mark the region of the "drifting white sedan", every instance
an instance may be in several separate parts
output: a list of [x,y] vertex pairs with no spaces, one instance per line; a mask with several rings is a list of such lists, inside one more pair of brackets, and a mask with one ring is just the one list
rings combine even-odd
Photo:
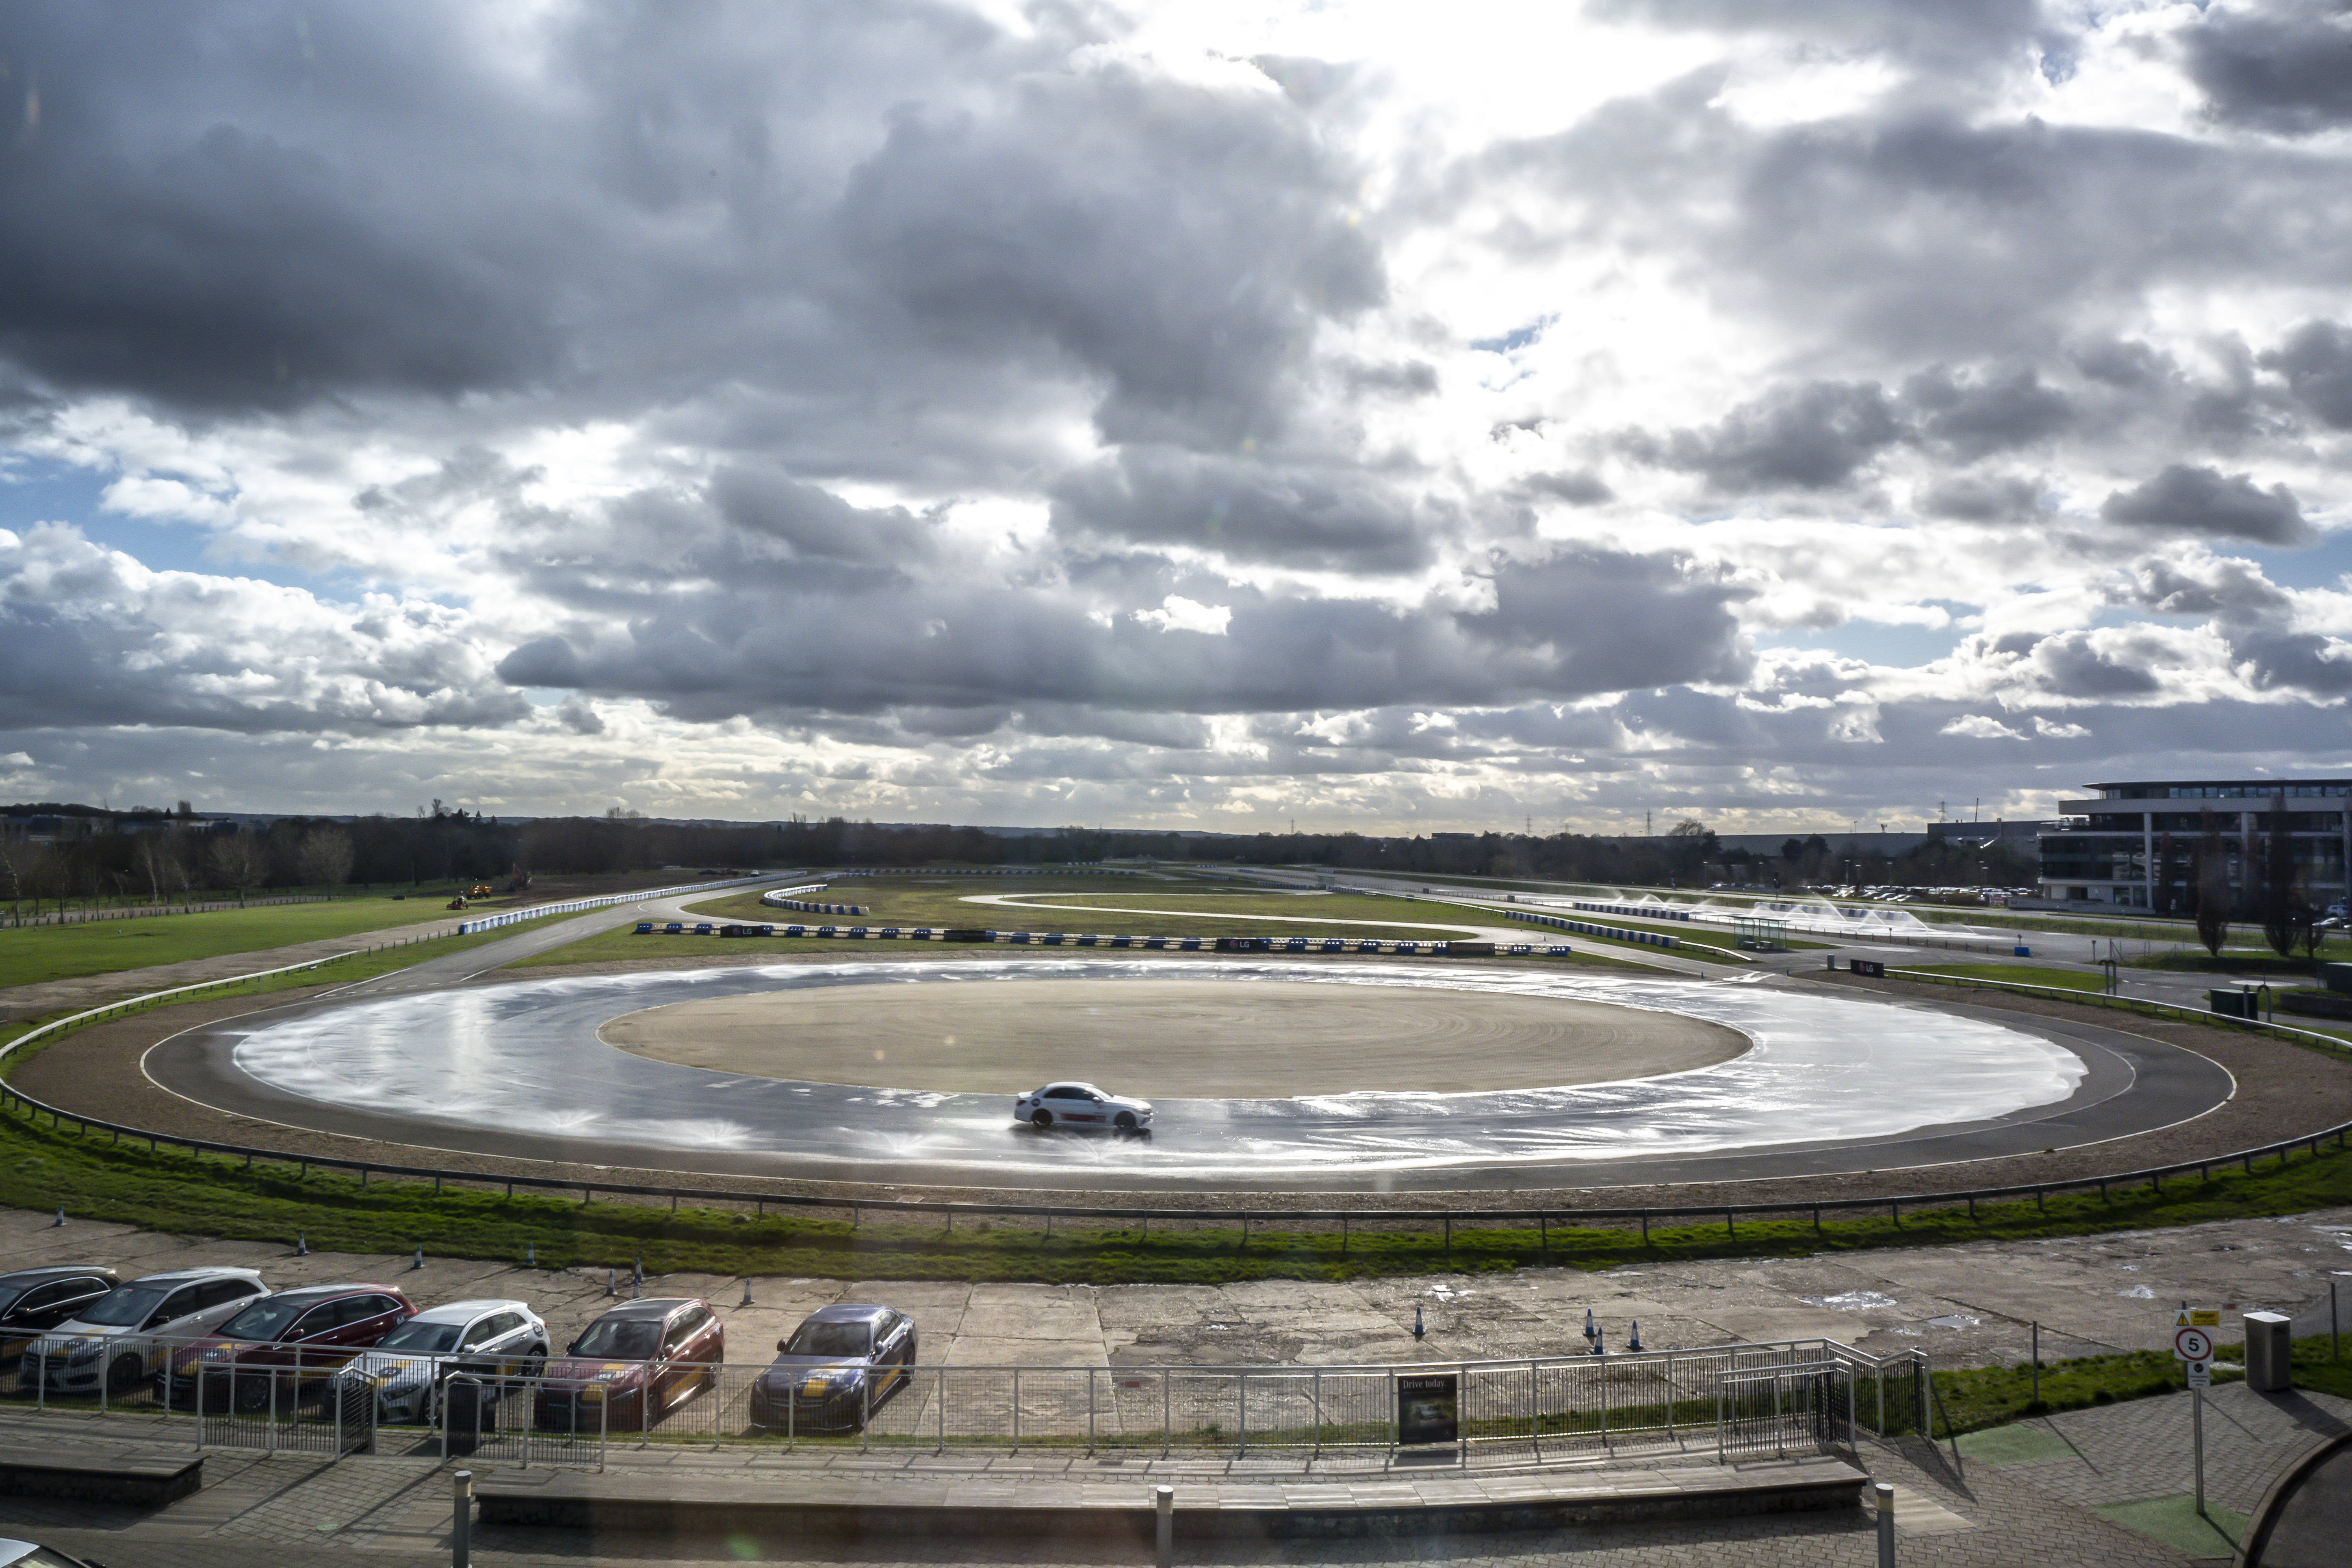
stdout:
[[1069,1081],[1052,1083],[1016,1099],[1013,1118],[1041,1131],[1058,1126],[1104,1128],[1125,1132],[1148,1131],[1154,1109],[1148,1100],[1110,1094],[1090,1083]]
[[538,1376],[544,1369],[551,1346],[545,1322],[521,1300],[491,1299],[459,1301],[434,1308],[406,1320],[370,1351],[354,1359],[337,1375],[346,1391],[373,1390],[380,1421],[388,1425],[433,1421],[442,1382],[459,1371],[484,1377]]

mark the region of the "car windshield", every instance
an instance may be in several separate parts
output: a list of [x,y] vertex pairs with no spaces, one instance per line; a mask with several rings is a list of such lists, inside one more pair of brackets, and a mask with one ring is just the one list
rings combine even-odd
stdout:
[[617,1360],[650,1360],[659,1342],[661,1323],[650,1319],[605,1319],[591,1324],[573,1345],[571,1353],[583,1357],[594,1357]]
[[101,1326],[135,1326],[142,1323],[163,1300],[169,1292],[164,1289],[127,1286],[115,1289],[77,1314],[80,1321]]
[[457,1345],[464,1325],[411,1320],[400,1326],[380,1342],[377,1348],[383,1351],[403,1351],[429,1353],[446,1352]]
[[787,1342],[784,1353],[802,1356],[857,1357],[867,1354],[870,1342],[870,1325],[863,1321],[811,1321],[800,1324]]
[[303,1310],[316,1302],[314,1299],[286,1300],[270,1298],[236,1314],[216,1331],[223,1338],[245,1341],[271,1341],[282,1334]]

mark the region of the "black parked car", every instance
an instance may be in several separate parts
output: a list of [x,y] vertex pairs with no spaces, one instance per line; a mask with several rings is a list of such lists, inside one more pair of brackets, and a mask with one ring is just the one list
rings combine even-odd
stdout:
[[918,1334],[912,1320],[890,1308],[868,1304],[842,1304],[824,1308],[807,1317],[789,1337],[778,1342],[779,1356],[753,1384],[749,1396],[749,1420],[767,1429],[800,1432],[856,1429],[904,1383],[917,1358]]
[[121,1283],[115,1268],[89,1266],[52,1266],[0,1274],[0,1359],[19,1355],[26,1343],[40,1332],[73,1319],[79,1310],[116,1288]]

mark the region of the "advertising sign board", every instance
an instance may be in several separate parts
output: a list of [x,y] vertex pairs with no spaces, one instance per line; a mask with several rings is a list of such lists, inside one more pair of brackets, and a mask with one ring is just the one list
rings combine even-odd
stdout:
[[1455,1443],[1459,1437],[1459,1376],[1458,1373],[1401,1374],[1396,1378],[1398,1444],[1402,1445]]

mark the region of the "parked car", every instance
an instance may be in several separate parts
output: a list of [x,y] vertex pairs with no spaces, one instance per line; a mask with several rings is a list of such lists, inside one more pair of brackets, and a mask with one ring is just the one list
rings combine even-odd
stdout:
[[81,1307],[74,1317],[58,1324],[26,1351],[20,1372],[27,1384],[45,1379],[51,1392],[67,1394],[95,1393],[102,1374],[110,1393],[126,1390],[158,1373],[174,1342],[208,1333],[268,1291],[258,1272],[247,1268],[211,1267],[156,1273],[128,1281]]
[[0,1356],[21,1354],[34,1336],[70,1320],[81,1310],[111,1290],[121,1282],[114,1268],[92,1266],[50,1266],[0,1274]]
[[663,1415],[716,1381],[716,1367],[724,1361],[724,1325],[709,1301],[699,1299],[646,1299],[615,1307],[591,1322],[561,1357],[550,1363],[534,1399],[534,1421],[541,1429],[586,1433],[650,1428]]
[[538,1377],[551,1349],[546,1324],[527,1304],[518,1300],[485,1299],[450,1303],[426,1310],[399,1324],[371,1350],[352,1359],[337,1375],[339,1385],[351,1390],[370,1389],[375,1397],[380,1424],[404,1424],[433,1420],[442,1383],[458,1372],[494,1377]]
[[918,1331],[910,1318],[880,1305],[840,1304],[821,1309],[806,1317],[790,1336],[777,1342],[778,1358],[751,1386],[747,1405],[750,1422],[763,1428],[800,1432],[859,1428],[870,1413],[904,1384],[918,1355]]
[[0,1539],[0,1568],[104,1568],[94,1561],[75,1557],[58,1549],[16,1539]]
[[256,1413],[319,1387],[360,1352],[374,1347],[402,1322],[415,1315],[415,1309],[399,1289],[380,1284],[349,1283],[296,1289],[265,1297],[227,1320],[212,1335],[173,1351],[162,1379],[163,1396],[172,1406],[195,1406],[201,1380],[205,1407]]

